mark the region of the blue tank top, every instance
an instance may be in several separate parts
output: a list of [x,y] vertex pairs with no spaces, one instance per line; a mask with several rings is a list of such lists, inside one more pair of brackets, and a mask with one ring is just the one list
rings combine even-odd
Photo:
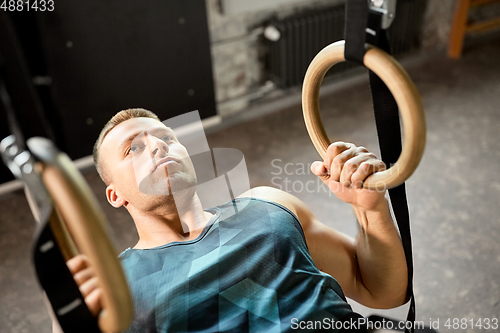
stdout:
[[312,321],[337,320],[353,312],[338,283],[333,277],[317,269],[309,253],[301,225],[296,216],[286,208],[276,203],[259,199],[239,198],[225,204],[205,210],[215,214],[196,239],[183,242],[173,242],[151,249],[127,249],[120,256],[135,304],[135,320],[127,332],[290,332],[294,321]]

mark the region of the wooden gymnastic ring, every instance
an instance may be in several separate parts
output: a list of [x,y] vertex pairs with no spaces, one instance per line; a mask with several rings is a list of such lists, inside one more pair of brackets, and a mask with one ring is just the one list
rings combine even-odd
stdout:
[[[398,105],[403,124],[404,138],[402,151],[397,161],[392,167],[388,166],[387,170],[374,173],[364,181],[363,187],[372,190],[390,189],[403,183],[416,169],[421,159],[425,147],[426,135],[425,117],[420,97],[414,84],[404,68],[391,56],[379,48],[366,44],[367,50],[364,57],[364,65],[382,79],[393,95]],[[339,41],[326,47],[318,53],[309,66],[304,79],[302,95],[303,114],[308,132],[315,147],[323,159],[330,143],[322,122],[319,107],[319,92],[322,81],[326,73],[333,65],[345,61],[344,52],[345,41]]]
[[66,154],[59,151],[49,140],[42,138],[30,138],[27,144],[33,154],[42,161],[42,178],[47,189],[54,201],[80,252],[87,256],[98,279],[102,294],[102,310],[98,318],[99,327],[104,332],[121,332],[127,329],[133,318],[133,304],[126,279],[113,244],[107,234],[107,221],[89,187],[80,173]]

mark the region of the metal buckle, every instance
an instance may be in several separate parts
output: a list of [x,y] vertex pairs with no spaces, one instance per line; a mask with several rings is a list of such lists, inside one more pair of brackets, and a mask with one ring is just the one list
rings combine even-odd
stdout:
[[20,151],[19,146],[14,135],[10,135],[0,142],[0,154],[4,163],[18,180],[23,181],[25,185],[25,191],[30,208],[37,222],[47,219],[52,209],[52,201],[40,176],[35,167],[37,161],[28,150]]
[[369,0],[369,10],[382,14],[381,28],[385,30],[385,29],[389,28],[393,21],[395,17],[396,11],[396,0]]

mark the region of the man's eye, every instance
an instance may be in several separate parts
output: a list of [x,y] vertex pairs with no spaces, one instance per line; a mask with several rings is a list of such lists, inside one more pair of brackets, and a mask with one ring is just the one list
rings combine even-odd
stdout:
[[171,141],[174,139],[173,136],[169,135],[165,135],[167,136],[163,136],[161,139],[166,142]]
[[140,146],[134,145],[132,146],[131,146],[127,153],[127,154],[131,154],[136,152],[140,150],[141,148]]

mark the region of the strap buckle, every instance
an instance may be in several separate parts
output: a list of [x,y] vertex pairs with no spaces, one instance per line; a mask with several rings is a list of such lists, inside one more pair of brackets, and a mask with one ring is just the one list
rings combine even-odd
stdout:
[[28,201],[29,206],[37,223],[47,219],[52,211],[52,202],[39,173],[36,169],[36,165],[37,161],[31,153],[27,150],[21,151],[19,143],[14,135],[10,135],[0,142],[0,154],[4,163],[18,180],[23,181],[25,185],[25,191]]
[[396,0],[369,0],[369,10],[373,12],[382,14],[381,25],[381,29],[385,30],[389,28],[393,21],[395,17],[396,11]]

